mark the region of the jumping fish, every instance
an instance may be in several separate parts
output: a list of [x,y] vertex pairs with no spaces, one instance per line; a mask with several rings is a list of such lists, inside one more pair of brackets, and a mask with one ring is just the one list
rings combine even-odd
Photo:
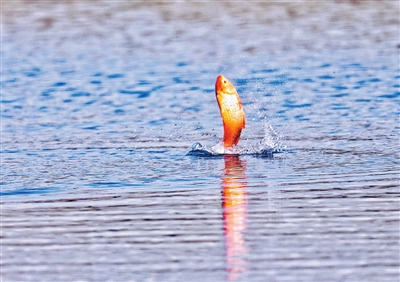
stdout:
[[223,123],[224,131],[223,143],[225,148],[229,148],[233,146],[238,144],[240,137],[242,129],[245,128],[245,115],[241,100],[234,86],[227,78],[222,75],[219,75],[216,80],[215,87],[216,96],[220,111]]

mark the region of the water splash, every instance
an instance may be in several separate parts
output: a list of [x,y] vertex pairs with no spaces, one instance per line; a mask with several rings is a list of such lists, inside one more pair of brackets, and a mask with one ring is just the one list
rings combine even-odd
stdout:
[[275,150],[281,151],[287,148],[286,147],[285,145],[284,145],[282,140],[283,136],[277,133],[275,129],[270,124],[266,123],[264,125],[264,137],[262,141],[261,140],[262,145],[267,146],[274,149]]
[[274,129],[269,123],[265,123],[264,128],[264,138],[259,142],[255,144],[251,144],[243,146],[235,146],[231,148],[225,148],[221,141],[210,147],[203,145],[199,142],[194,143],[189,150],[188,155],[203,156],[210,156],[233,155],[253,155],[265,157],[272,157],[276,153],[283,152],[286,148],[281,141],[281,137]]

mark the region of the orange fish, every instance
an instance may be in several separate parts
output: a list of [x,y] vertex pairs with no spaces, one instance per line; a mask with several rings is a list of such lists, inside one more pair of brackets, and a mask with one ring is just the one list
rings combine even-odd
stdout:
[[224,128],[224,133],[223,142],[225,148],[229,148],[233,146],[238,144],[240,137],[242,129],[245,128],[245,115],[243,107],[239,96],[236,89],[233,85],[227,78],[222,75],[219,75],[216,80],[215,88],[216,96],[220,110]]

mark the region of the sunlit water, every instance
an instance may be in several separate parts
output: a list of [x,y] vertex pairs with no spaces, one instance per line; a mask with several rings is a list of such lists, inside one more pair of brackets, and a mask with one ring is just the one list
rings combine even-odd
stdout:
[[[201,3],[131,4],[123,2],[32,3],[2,2],[1,185],[1,280],[9,281],[399,281],[399,116],[400,94],[398,16],[398,2],[347,1],[335,3]],[[214,92],[215,79],[221,72],[236,85],[245,109],[247,121],[239,146],[226,154],[221,144],[222,124]]]

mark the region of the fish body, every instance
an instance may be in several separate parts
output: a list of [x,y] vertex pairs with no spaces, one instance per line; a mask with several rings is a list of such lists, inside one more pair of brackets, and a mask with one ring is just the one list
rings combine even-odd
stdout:
[[242,129],[245,128],[245,115],[241,100],[234,86],[227,78],[222,75],[219,75],[216,80],[215,89],[217,101],[219,106],[222,119],[223,123],[224,131],[223,143],[225,148],[229,148],[233,146],[238,144],[240,137]]

